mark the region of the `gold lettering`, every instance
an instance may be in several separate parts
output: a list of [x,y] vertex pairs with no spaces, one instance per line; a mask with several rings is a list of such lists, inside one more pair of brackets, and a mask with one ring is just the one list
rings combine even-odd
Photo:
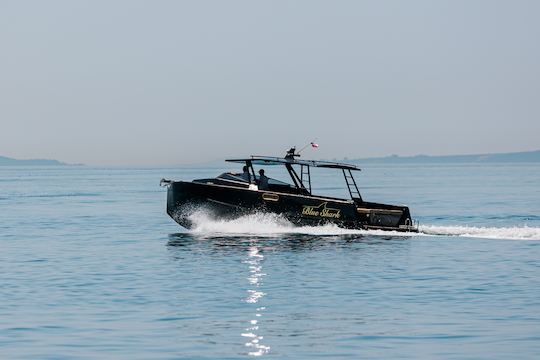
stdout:
[[308,206],[304,206],[303,211],[302,209],[302,214],[305,215],[315,216],[319,216],[319,212],[314,210],[314,207]]
[[340,218],[340,210],[338,209],[324,208],[321,214],[322,217],[335,218]]
[[304,215],[313,216],[317,216],[329,218],[334,218],[339,219],[341,216],[340,209],[330,208],[326,207],[327,203],[325,202],[317,206],[312,206],[304,205],[302,210],[302,214]]

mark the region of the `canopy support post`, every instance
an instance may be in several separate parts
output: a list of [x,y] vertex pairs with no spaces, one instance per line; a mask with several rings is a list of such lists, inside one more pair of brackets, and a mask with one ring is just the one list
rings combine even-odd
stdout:
[[306,191],[307,192],[308,191],[303,184],[300,178],[296,172],[292,167],[291,164],[285,164],[286,168],[288,171],[295,185],[299,190],[302,189]]

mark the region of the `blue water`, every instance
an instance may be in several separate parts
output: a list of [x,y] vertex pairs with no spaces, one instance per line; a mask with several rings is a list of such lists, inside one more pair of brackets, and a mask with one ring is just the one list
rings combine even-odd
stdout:
[[[230,222],[215,221],[202,212],[194,215],[197,226],[190,233],[175,224],[165,213],[166,189],[158,187],[160,178],[187,179],[217,175],[221,169],[203,168],[146,169],[67,167],[42,168],[0,167],[0,359],[243,359],[257,356],[279,359],[345,358],[356,359],[390,358],[395,359],[540,359],[540,165],[492,165],[367,166],[357,178],[366,200],[408,204],[422,231],[416,235],[345,230],[330,226],[295,228],[276,216],[257,214]],[[343,179],[330,172],[321,173],[315,186],[317,192],[343,196]],[[268,176],[278,175],[278,169],[268,168]]]

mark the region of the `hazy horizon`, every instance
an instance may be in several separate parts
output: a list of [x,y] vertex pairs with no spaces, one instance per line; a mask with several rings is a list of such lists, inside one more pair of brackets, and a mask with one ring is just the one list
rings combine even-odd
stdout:
[[167,165],[197,163],[254,154],[281,155],[289,146],[301,147],[315,138],[320,148],[304,150],[309,158],[361,158],[387,156],[484,154],[539,150],[540,125],[540,23],[537,19],[540,3],[533,1],[380,1],[376,2],[338,1],[253,2],[249,1],[162,1],[123,1],[4,1],[0,3],[0,39],[4,47],[0,63],[0,155],[19,159],[42,158],[92,165]]

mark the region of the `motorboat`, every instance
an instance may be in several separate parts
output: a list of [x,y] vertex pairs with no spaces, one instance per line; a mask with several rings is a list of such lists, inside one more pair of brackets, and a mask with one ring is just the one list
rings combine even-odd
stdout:
[[[262,212],[277,214],[295,225],[304,226],[314,226],[331,223],[344,228],[369,230],[373,229],[409,232],[418,232],[418,224],[411,218],[409,207],[402,205],[393,205],[364,201],[360,193],[353,173],[362,170],[355,165],[336,162],[299,159],[295,148],[290,148],[285,157],[251,156],[246,158],[230,159],[225,161],[243,164],[244,173],[225,172],[214,178],[197,179],[190,181],[177,181],[162,179],[160,184],[167,187],[167,214],[182,226],[188,229],[193,227],[192,214],[199,209],[203,208],[217,218],[228,219],[237,218],[251,213]],[[312,193],[311,168],[326,169],[336,171],[344,177],[350,199],[333,197]],[[268,166],[273,165],[284,166],[290,177],[289,183],[255,173],[254,165]]]

